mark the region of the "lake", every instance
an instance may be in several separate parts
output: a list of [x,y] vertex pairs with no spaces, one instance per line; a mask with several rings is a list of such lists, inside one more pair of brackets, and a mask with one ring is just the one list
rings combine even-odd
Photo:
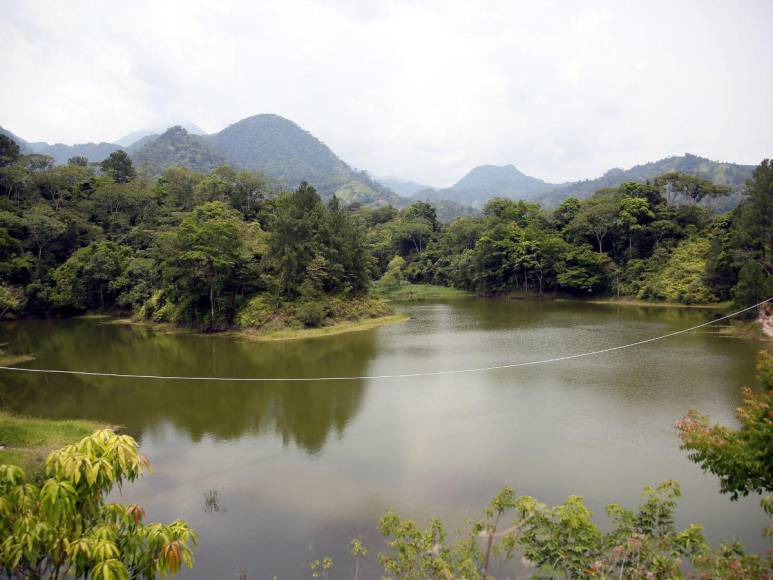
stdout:
[[[89,418],[121,426],[140,441],[154,471],[110,499],[142,503],[150,520],[186,519],[201,535],[195,570],[182,573],[181,578],[235,578],[240,566],[250,578],[309,578],[308,562],[329,555],[335,560],[333,577],[353,577],[348,541],[359,535],[370,550],[360,577],[378,576],[376,553],[383,545],[376,521],[388,507],[421,520],[438,514],[453,528],[478,515],[491,497],[506,483],[547,503],[560,503],[568,494],[580,494],[599,516],[608,502],[638,506],[643,486],[675,478],[682,486],[678,524],[701,523],[712,542],[736,536],[757,552],[769,547],[760,534],[767,521],[755,496],[735,503],[718,493],[718,478],[705,474],[682,453],[673,425],[692,406],[723,422],[733,423],[741,385],[754,383],[754,361],[758,343],[722,337],[703,329],[639,347],[551,364],[460,375],[369,380],[259,383],[166,381],[0,372],[0,403],[18,413],[49,418]],[[300,377],[376,375],[473,368],[556,357],[637,341],[694,325],[718,315],[710,311],[565,302],[458,300],[398,305],[412,320],[363,332],[306,340],[258,343],[213,336],[172,335],[85,319],[25,321],[0,325],[0,338],[15,353],[36,355],[26,366],[139,374],[241,377]]]

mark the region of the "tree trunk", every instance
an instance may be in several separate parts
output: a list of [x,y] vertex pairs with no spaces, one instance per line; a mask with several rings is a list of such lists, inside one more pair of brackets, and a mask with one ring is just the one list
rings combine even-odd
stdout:
[[214,328],[215,313],[214,302],[214,285],[213,281],[210,281],[210,289],[209,293],[210,303],[210,326],[209,330],[212,331]]

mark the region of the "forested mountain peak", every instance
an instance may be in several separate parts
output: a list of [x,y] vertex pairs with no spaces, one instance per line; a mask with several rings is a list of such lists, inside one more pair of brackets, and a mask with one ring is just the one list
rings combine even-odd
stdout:
[[[125,148],[136,145],[139,141],[144,140],[149,137],[156,137],[165,130],[164,126],[159,126],[154,128],[145,128],[134,131],[114,141],[114,143]],[[188,133],[195,135],[207,135],[204,130],[194,123],[189,121],[177,123],[173,126],[180,126],[185,129]]]
[[169,166],[184,166],[198,171],[207,172],[226,162],[225,156],[203,137],[191,134],[181,126],[175,126],[168,129],[157,138],[149,141],[136,151],[132,156],[137,165],[147,164],[152,175],[159,175]]
[[296,187],[303,181],[312,183],[323,192],[330,194],[346,182],[351,169],[342,161],[323,143],[293,122],[275,114],[258,114],[238,121],[210,137],[212,142],[222,151],[229,163],[240,168],[261,171],[291,188]]

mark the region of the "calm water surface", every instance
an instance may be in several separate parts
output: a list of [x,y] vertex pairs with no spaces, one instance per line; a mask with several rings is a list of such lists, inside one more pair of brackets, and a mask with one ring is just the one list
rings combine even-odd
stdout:
[[[453,528],[476,514],[505,483],[549,503],[561,502],[568,494],[580,494],[599,515],[608,502],[637,506],[643,485],[676,478],[683,486],[678,523],[701,522],[712,541],[737,537],[756,550],[767,549],[760,532],[767,522],[754,497],[736,503],[718,493],[718,479],[704,474],[681,453],[672,424],[693,406],[731,424],[742,384],[753,384],[755,344],[698,331],[638,348],[542,366],[440,377],[338,382],[270,383],[184,382],[0,373],[0,403],[20,413],[51,418],[88,418],[125,426],[153,462],[153,472],[112,499],[142,503],[151,520],[186,519],[201,535],[196,567],[183,578],[234,578],[238,567],[246,568],[249,578],[308,577],[307,562],[328,555],[334,557],[336,577],[352,577],[347,542],[358,534],[370,548],[366,576],[377,576],[376,553],[383,544],[376,526],[379,515],[391,507],[419,519],[438,514]],[[554,357],[631,342],[697,324],[714,315],[704,311],[599,305],[463,299],[401,306],[412,316],[410,322],[342,336],[278,343],[251,343],[217,337],[173,336],[86,320],[28,321],[0,326],[0,337],[14,352],[35,354],[29,366],[128,373],[244,377],[373,375],[469,368]],[[204,500],[215,495],[217,506]]]

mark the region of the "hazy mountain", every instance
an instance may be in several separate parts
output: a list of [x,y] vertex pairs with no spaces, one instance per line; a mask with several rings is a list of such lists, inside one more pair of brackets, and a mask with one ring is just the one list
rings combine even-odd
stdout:
[[736,193],[723,200],[719,209],[728,209],[736,205],[740,197],[738,193],[753,173],[755,166],[714,161],[687,153],[681,156],[672,156],[653,162],[637,165],[627,170],[617,168],[609,170],[600,178],[563,184],[556,187],[537,200],[547,207],[555,207],[568,197],[584,198],[601,189],[617,186],[627,181],[643,182],[670,172],[680,172],[699,176],[720,185],[726,185]]
[[87,158],[90,162],[98,162],[103,160],[109,156],[114,151],[121,149],[117,144],[103,142],[95,143],[89,143],[67,145],[59,143],[51,145],[46,143],[30,143],[35,153],[51,156],[57,165],[66,164],[68,160],[73,157],[80,156]]
[[275,114],[260,114],[238,121],[208,138],[225,156],[229,164],[239,168],[259,171],[274,179],[284,187],[295,188],[303,181],[307,181],[317,189],[323,197],[328,198],[335,194],[344,203],[359,203],[371,205],[404,205],[405,201],[393,192],[374,181],[365,172],[356,171],[335,155],[331,149],[311,134],[289,120]]
[[398,178],[386,177],[373,177],[374,180],[384,186],[401,196],[406,198],[411,197],[419,192],[432,188],[429,186],[408,180],[403,180]]
[[5,134],[14,140],[20,147],[22,154],[38,153],[52,157],[56,164],[65,164],[71,158],[77,156],[83,156],[93,162],[101,161],[110,155],[114,151],[121,148],[115,144],[103,142],[97,143],[87,143],[71,145],[67,145],[59,143],[53,145],[43,142],[29,142],[0,127],[0,133]]
[[430,200],[443,199],[475,207],[480,207],[493,197],[504,197],[529,200],[534,199],[557,186],[524,174],[511,164],[502,166],[486,165],[476,167],[451,187],[437,190],[427,189],[415,193],[412,197]]
[[190,134],[182,126],[176,126],[168,129],[157,138],[149,140],[141,147],[132,154],[133,161],[137,166],[147,164],[152,175],[160,175],[168,166],[185,166],[197,171],[208,172],[217,167],[226,163],[225,156],[204,137]]
[[277,115],[262,114],[246,118],[209,137],[224,154],[229,163],[240,168],[260,171],[293,189],[306,180],[322,191],[330,194],[351,179],[351,169],[318,139],[292,122]]
[[14,141],[19,146],[21,154],[29,154],[34,152],[27,142],[10,131],[0,126],[0,134],[5,135]]
[[[135,145],[139,141],[150,136],[157,136],[165,131],[168,126],[160,126],[153,128],[147,128],[134,131],[113,142],[125,148]],[[195,135],[206,135],[205,131],[192,122],[182,122],[172,126],[179,126],[183,128],[189,133]]]

